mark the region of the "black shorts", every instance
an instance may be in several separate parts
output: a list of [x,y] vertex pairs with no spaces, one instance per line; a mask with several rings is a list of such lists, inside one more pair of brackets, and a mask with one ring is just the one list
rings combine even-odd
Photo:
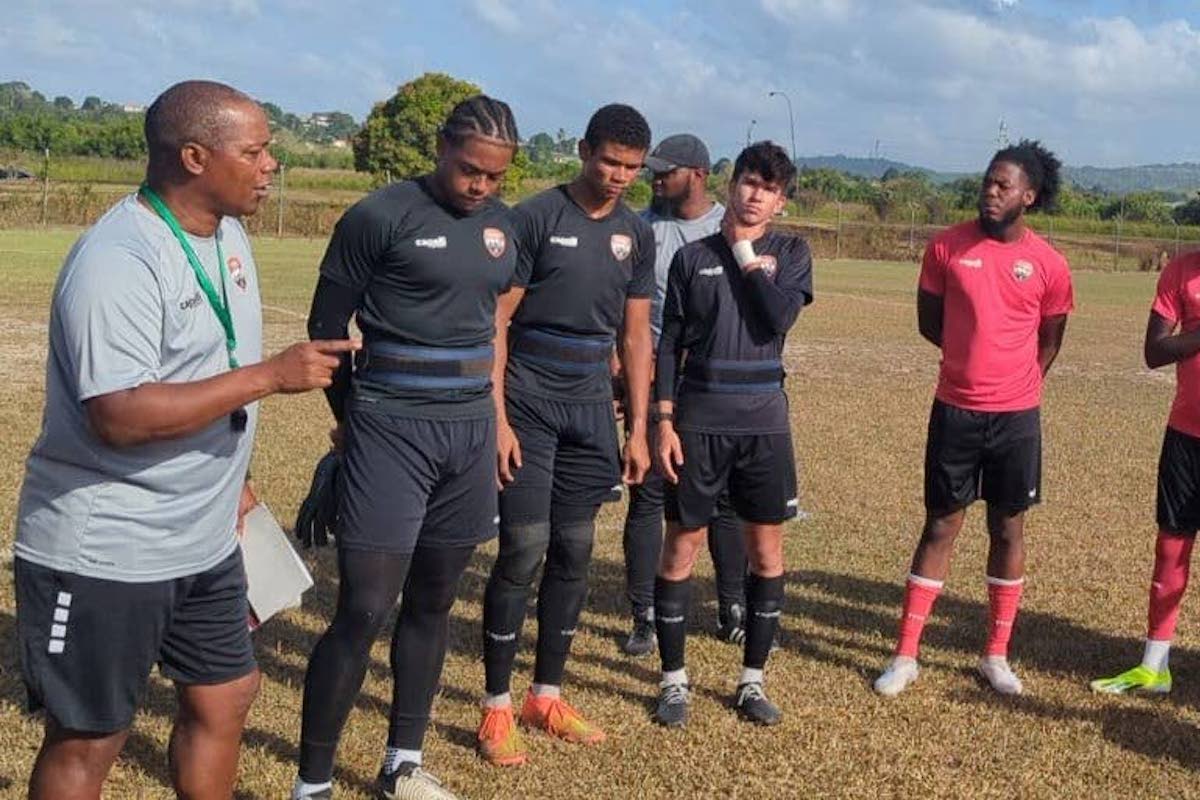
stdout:
[[621,483],[621,469],[618,436],[612,403],[608,401],[578,403],[548,399],[514,392],[505,397],[509,422],[520,444],[522,465],[516,472],[513,482],[505,486],[500,495],[501,514],[507,522],[534,522],[549,520],[551,505],[597,506],[609,499],[615,487],[618,491]]
[[128,729],[143,695],[154,663],[158,663],[161,674],[183,685],[215,685],[229,682],[251,673],[256,667],[249,630],[249,609],[240,548],[210,570],[193,576],[148,583],[126,583],[60,572],[17,557],[14,561],[18,632],[22,671],[32,712],[43,708],[61,726],[70,730],[105,733]]
[[1200,526],[1200,439],[1168,427],[1165,432],[1158,466],[1156,512],[1157,524],[1162,530],[1174,533],[1195,535]]
[[346,418],[343,464],[339,488],[340,547],[410,555],[419,541],[423,545],[468,546],[496,537],[498,529],[495,420],[491,418],[456,420],[421,419],[353,408]]
[[930,516],[941,516],[963,509],[979,498],[1002,513],[1017,514],[1041,501],[1041,445],[1040,408],[1011,412],[986,412],[966,410],[935,400],[930,415],[925,456],[925,507]]
[[791,432],[766,434],[730,435],[685,431],[679,431],[684,462],[677,470],[678,484],[665,483],[664,518],[685,528],[705,527],[715,515],[717,500],[727,489],[732,506],[740,519],[756,524],[778,524],[796,516],[798,510],[797,479]]

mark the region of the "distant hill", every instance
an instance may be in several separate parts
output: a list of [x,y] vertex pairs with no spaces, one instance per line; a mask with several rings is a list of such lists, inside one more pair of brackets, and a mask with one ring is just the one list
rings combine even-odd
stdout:
[[[1098,189],[1104,193],[1119,194],[1143,191],[1157,191],[1181,195],[1188,195],[1200,190],[1200,163],[1178,163],[1109,168],[1086,166],[1064,168],[1064,178],[1083,189]],[[798,167],[815,169],[827,168],[862,177],[878,179],[891,169],[903,172],[917,171],[927,174],[934,183],[947,183],[967,174],[942,172],[884,158],[869,158],[835,155],[831,156],[810,156],[797,159]]]

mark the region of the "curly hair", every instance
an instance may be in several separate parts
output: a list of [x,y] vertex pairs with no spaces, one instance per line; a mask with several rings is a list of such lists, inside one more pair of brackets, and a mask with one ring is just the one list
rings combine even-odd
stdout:
[[780,146],[768,140],[763,140],[750,145],[739,154],[735,162],[731,180],[735,181],[745,172],[753,172],[768,182],[778,184],[786,191],[791,185],[797,173],[796,167],[787,152]]
[[623,104],[609,104],[598,109],[589,120],[584,137],[589,146],[594,149],[606,142],[647,151],[651,143],[651,130],[644,116],[631,106]]
[[1061,186],[1061,161],[1037,140],[1022,139],[1017,144],[998,150],[989,163],[988,170],[997,163],[1011,163],[1021,168],[1037,197],[1030,208],[1049,211],[1055,207]]

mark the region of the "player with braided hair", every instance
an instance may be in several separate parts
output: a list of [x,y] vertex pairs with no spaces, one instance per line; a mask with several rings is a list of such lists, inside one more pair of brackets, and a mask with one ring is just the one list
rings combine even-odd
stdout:
[[337,491],[338,601],[333,621],[313,650],[305,680],[299,771],[293,798],[329,798],[336,744],[364,677],[372,645],[403,589],[391,650],[394,685],[388,739],[378,786],[386,797],[445,799],[453,796],[422,768],[421,746],[445,656],[449,614],[459,579],[478,543],[497,536],[496,422],[490,382],[497,298],[513,279],[517,256],[507,207],[494,198],[519,144],[516,125],[508,105],[481,94],[456,105],[439,131],[436,168],[431,174],[383,187],[351,207],[338,223],[323,260],[309,318],[310,336],[345,329],[355,315],[365,346],[353,365],[345,358],[327,395],[343,450]]
[[1067,260],[1026,225],[1027,210],[1052,208],[1060,185],[1060,161],[1037,141],[1024,140],[995,154],[982,181],[977,219],[951,227],[934,238],[926,249],[918,288],[918,326],[920,334],[942,351],[940,376],[930,417],[925,458],[925,521],[905,589],[899,636],[894,657],[873,686],[880,695],[895,696],[916,680],[918,641],[948,571],[954,542],[964,522],[966,507],[980,497],[987,503],[987,526],[990,538],[986,578],[989,597],[989,636],[979,672],[1001,694],[1019,694],[1024,687],[1007,662],[1008,647],[1025,578],[1024,511],[1041,500],[1041,431],[1039,410],[1044,378],[1059,351],[1074,298]]

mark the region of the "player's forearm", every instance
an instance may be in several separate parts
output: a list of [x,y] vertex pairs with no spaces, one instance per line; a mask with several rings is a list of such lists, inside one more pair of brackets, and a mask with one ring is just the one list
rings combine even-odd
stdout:
[[1183,332],[1153,340],[1147,341],[1144,350],[1144,355],[1147,366],[1153,369],[1184,360],[1200,352],[1200,329],[1188,332]]
[[1038,330],[1038,364],[1043,377],[1047,374],[1050,368],[1060,351],[1065,333],[1066,321],[1066,314],[1043,320]]
[[[349,334],[349,322],[359,305],[362,293],[344,286],[322,276],[319,280],[313,296],[307,327],[310,339],[315,340],[323,339],[334,340],[347,338]],[[325,389],[326,400],[335,418],[340,424],[344,419],[346,402],[351,390],[353,370],[351,355],[345,354],[333,375],[331,385]]]
[[673,405],[678,366],[680,362],[681,350],[679,344],[680,326],[678,322],[665,320],[659,341],[654,364],[654,397],[657,407],[661,409],[663,403]]
[[935,346],[941,349],[942,343],[943,321],[943,302],[941,297],[922,291],[918,291],[918,330],[921,336]]
[[504,393],[505,389],[505,378],[508,356],[508,328],[507,323],[502,327],[497,326],[493,343],[494,347],[494,354],[491,375],[491,387],[492,397],[498,423],[507,423],[507,417]]
[[803,304],[802,299],[782,289],[764,273],[762,268],[749,270],[746,274],[751,293],[761,314],[771,331],[777,335],[785,334],[795,323]]
[[175,439],[194,434],[247,405],[277,391],[278,383],[269,362],[239,368],[204,380],[185,383],[152,383],[90,399],[86,403],[89,421],[96,435],[107,444],[114,447],[129,447],[156,441]]
[[653,367],[653,356],[648,325],[640,325],[626,331],[622,338],[622,364],[624,371],[627,390],[626,421],[632,430],[645,430],[647,420],[646,413],[650,403],[651,374]]

